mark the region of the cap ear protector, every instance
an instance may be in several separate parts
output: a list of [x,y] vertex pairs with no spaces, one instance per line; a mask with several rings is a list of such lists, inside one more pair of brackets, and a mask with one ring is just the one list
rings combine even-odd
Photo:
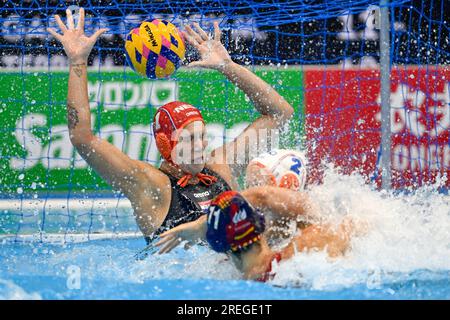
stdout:
[[171,162],[171,153],[177,142],[171,140],[172,134],[183,128],[193,121],[200,121],[204,123],[203,118],[199,110],[195,107],[187,103],[179,101],[174,101],[160,107],[155,114],[153,121],[153,131],[157,147],[162,157]]
[[300,189],[300,184],[298,179],[296,175],[292,173],[286,173],[281,177],[279,187],[284,188],[290,189],[296,191]]
[[156,141],[156,145],[161,155],[164,159],[169,160],[171,159],[172,145],[170,140],[165,133],[161,132],[160,132],[156,134],[155,141]]

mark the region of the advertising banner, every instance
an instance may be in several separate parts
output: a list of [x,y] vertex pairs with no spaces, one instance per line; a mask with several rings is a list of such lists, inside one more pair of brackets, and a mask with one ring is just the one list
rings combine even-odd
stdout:
[[[345,173],[358,172],[366,176],[367,180],[374,179],[380,184],[380,168],[376,166],[380,161],[381,116],[380,111],[380,75],[378,70],[341,70],[322,69],[304,71],[305,92],[306,131],[309,157],[312,165],[311,180],[320,180],[326,163],[333,163]],[[424,68],[412,67],[398,67],[393,69],[391,75],[391,97],[390,101],[391,113],[392,149],[391,159],[393,178],[393,187],[398,188],[413,186],[417,187],[427,183],[435,183],[437,177],[450,176],[450,100],[449,91],[450,69],[429,66]],[[445,186],[450,186],[448,179]]]

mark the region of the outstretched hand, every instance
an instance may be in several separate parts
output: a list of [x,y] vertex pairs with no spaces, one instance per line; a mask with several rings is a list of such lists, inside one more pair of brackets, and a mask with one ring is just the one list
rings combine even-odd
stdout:
[[89,55],[93,47],[99,36],[108,30],[104,28],[97,30],[92,36],[88,37],[84,34],[84,27],[85,13],[83,8],[80,8],[78,25],[74,27],[74,19],[71,10],[67,9],[66,11],[67,17],[67,27],[62,21],[59,15],[54,16],[62,34],[57,33],[53,28],[47,28],[48,32],[59,41],[61,42],[68,57],[71,64],[86,63]]
[[218,22],[214,22],[214,38],[211,40],[207,33],[200,27],[198,23],[193,23],[197,31],[193,30],[190,26],[185,26],[186,32],[183,33],[187,42],[199,51],[201,58],[199,61],[191,62],[188,66],[208,68],[219,70],[223,68],[227,64],[232,61],[227,51],[220,41],[221,36],[221,32],[218,25]]

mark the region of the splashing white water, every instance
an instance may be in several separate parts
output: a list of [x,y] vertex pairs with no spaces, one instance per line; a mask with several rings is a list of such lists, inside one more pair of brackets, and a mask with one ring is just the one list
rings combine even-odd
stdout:
[[347,215],[368,223],[369,229],[367,234],[352,239],[352,250],[344,257],[332,261],[323,253],[300,253],[288,261],[280,263],[273,283],[280,285],[308,284],[315,289],[332,289],[336,287],[345,287],[362,283],[371,288],[376,288],[387,278],[396,279],[393,274],[413,272],[419,270],[450,271],[450,207],[449,196],[436,193],[434,188],[424,188],[411,195],[399,195],[373,190],[371,186],[366,185],[359,175],[346,176],[340,175],[330,168],[322,185],[313,187],[310,192],[313,199],[317,201],[328,220],[337,222]]

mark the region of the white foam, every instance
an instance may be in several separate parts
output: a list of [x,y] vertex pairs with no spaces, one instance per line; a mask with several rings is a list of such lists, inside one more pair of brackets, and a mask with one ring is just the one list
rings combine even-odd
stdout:
[[313,199],[317,201],[328,221],[337,222],[347,215],[366,221],[369,225],[369,233],[352,239],[352,249],[345,257],[332,261],[323,253],[299,254],[289,261],[280,263],[274,283],[281,285],[308,284],[317,289],[352,286],[358,283],[364,283],[369,287],[377,287],[383,280],[394,274],[415,272],[419,270],[438,271],[450,271],[450,207],[449,196],[437,193],[436,186],[421,189],[410,195],[396,195],[392,193],[380,192],[365,184],[361,176],[356,175],[348,176],[339,175],[332,169],[328,169],[323,185],[313,187],[310,192]]

